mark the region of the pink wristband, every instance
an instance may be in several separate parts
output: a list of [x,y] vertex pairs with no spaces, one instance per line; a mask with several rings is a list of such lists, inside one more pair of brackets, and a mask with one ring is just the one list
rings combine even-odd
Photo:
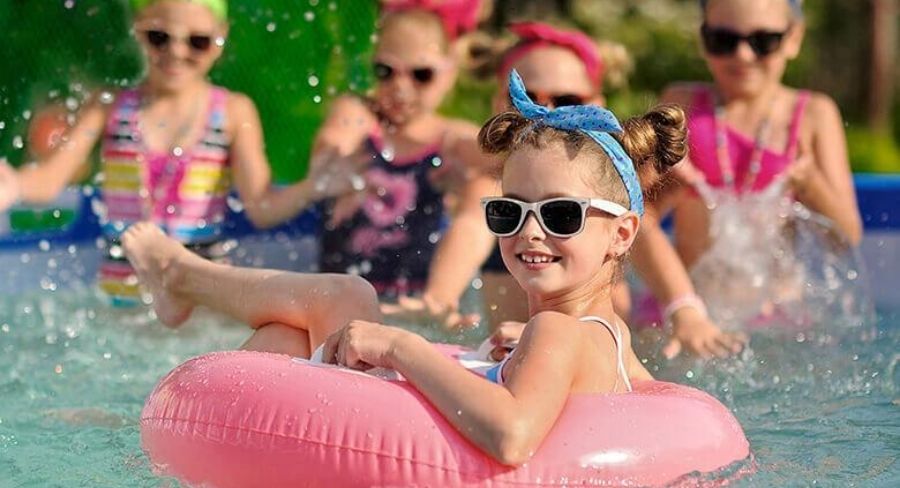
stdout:
[[677,297],[668,303],[663,310],[663,316],[666,324],[670,323],[674,313],[683,308],[688,307],[694,308],[701,313],[704,317],[708,317],[707,309],[702,299],[697,295],[693,293],[689,293]]

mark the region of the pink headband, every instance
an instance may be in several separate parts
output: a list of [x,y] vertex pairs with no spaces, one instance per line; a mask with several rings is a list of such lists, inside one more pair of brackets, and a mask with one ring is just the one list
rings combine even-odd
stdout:
[[591,80],[598,89],[602,86],[602,78],[603,64],[595,44],[591,38],[581,32],[561,30],[555,28],[550,25],[538,22],[519,22],[508,25],[508,29],[519,37],[520,41],[503,57],[498,74],[501,79],[505,80],[513,65],[526,54],[536,48],[550,45],[562,47],[570,50],[582,61]]
[[454,40],[461,34],[472,31],[477,27],[479,14],[481,9],[481,0],[382,0],[383,7],[385,12],[395,12],[416,9],[421,9],[433,13],[439,17],[449,38]]

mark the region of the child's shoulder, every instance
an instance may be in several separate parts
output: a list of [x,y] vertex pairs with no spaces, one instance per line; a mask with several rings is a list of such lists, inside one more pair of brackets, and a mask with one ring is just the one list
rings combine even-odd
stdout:
[[457,137],[468,138],[475,139],[481,127],[467,120],[454,118],[449,118],[443,117],[441,121],[443,125],[445,133]]
[[230,113],[235,112],[245,112],[251,110],[255,112],[256,108],[255,104],[251,98],[244,93],[226,90],[224,91],[225,95],[226,110]]
[[811,116],[827,116],[839,113],[839,109],[836,103],[832,97],[825,93],[811,90],[797,90],[797,93],[805,93],[808,98],[807,105],[807,113]]
[[660,99],[660,103],[672,103],[686,107],[692,105],[694,99],[697,94],[703,91],[707,91],[712,89],[712,85],[708,83],[698,82],[675,82],[666,86],[663,90]]
[[802,95],[806,96],[806,104],[803,113],[804,124],[814,128],[825,126],[832,127],[836,123],[841,123],[841,116],[839,107],[833,99],[828,95],[822,92],[807,90],[797,90],[791,89],[795,99]]
[[545,332],[554,333],[563,328],[571,328],[572,325],[579,324],[581,321],[577,318],[570,315],[559,312],[551,311],[542,311],[532,316],[529,320],[526,329],[532,329],[533,332]]

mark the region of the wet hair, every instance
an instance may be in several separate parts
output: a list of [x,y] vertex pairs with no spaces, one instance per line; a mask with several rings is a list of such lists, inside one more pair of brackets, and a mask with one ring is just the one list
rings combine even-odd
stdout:
[[378,27],[379,32],[383,32],[397,25],[406,24],[410,24],[419,29],[431,30],[439,34],[441,51],[446,53],[449,49],[451,41],[444,27],[442,20],[436,13],[420,8],[414,8],[388,12],[381,17]]
[[[219,21],[226,22],[228,18],[228,0],[180,0],[183,1],[197,3],[203,5],[209,9]],[[162,0],[128,0],[134,14],[137,15],[146,8],[155,3]]]
[[[803,0],[785,0],[790,9],[791,14],[797,19],[803,19]],[[701,11],[705,17],[707,7],[712,0],[699,0]]]
[[[544,149],[561,142],[569,154],[586,157],[592,162],[590,183],[603,197],[629,208],[630,201],[622,180],[605,151],[587,135],[579,131],[560,130],[523,116],[517,112],[511,111],[496,115],[486,122],[479,132],[478,139],[480,146],[486,153],[500,155],[507,159],[511,153],[524,146],[540,149]],[[633,161],[644,193],[648,193],[657,187],[665,174],[686,156],[686,123],[684,111],[675,104],[659,105],[642,116],[627,119],[622,124],[623,132],[613,135]]]

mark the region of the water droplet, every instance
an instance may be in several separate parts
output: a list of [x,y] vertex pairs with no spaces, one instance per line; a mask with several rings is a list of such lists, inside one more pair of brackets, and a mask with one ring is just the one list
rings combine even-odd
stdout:
[[242,212],[244,209],[243,203],[238,199],[230,195],[227,199],[227,203],[229,207],[233,212],[238,213]]
[[304,19],[309,22],[313,21],[315,19],[315,15],[312,11],[308,11],[304,13]]
[[24,147],[24,143],[22,137],[17,135],[13,139],[12,143],[14,148],[18,149],[22,149]]
[[173,156],[174,155],[178,157],[179,157],[183,155],[184,151],[180,146],[177,146],[172,149]]
[[266,30],[269,32],[274,32],[276,29],[276,23],[272,22],[269,22],[266,27]]
[[50,250],[50,245],[49,241],[45,240],[40,240],[38,246],[41,251],[46,252]]
[[64,6],[66,9],[70,9],[74,8],[75,4],[75,0],[65,0],[64,5]]
[[310,75],[308,78],[308,83],[311,87],[315,87],[318,86],[319,82],[319,78],[318,77],[314,75]]
[[321,96],[317,95],[316,94],[313,98],[314,103],[318,104],[319,102],[320,104],[322,100]]

